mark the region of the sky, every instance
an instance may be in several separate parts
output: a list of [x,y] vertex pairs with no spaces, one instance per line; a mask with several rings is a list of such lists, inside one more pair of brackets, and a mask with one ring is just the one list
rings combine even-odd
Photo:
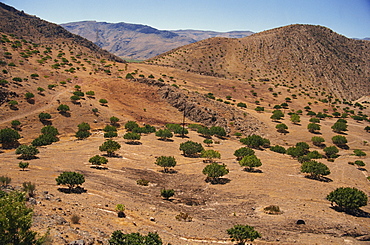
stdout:
[[350,38],[361,38],[370,37],[370,0],[128,0],[17,0],[0,0],[2,2],[24,12],[57,24],[88,20],[102,21],[113,23],[122,22],[147,25],[162,30],[173,30],[186,29],[220,31],[224,32],[237,30],[258,32],[292,24],[309,24],[325,26],[340,34]]

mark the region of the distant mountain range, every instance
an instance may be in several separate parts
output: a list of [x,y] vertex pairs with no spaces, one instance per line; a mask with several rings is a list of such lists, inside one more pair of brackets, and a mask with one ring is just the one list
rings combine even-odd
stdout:
[[176,30],[172,31],[164,30],[159,30],[149,26],[145,25],[125,23],[111,23],[91,21],[82,21],[80,22],[73,22],[60,25],[72,33],[73,33],[83,37],[93,42],[102,48],[118,56],[126,59],[145,60],[173,49],[185,45],[209,38],[214,37],[242,38],[254,34],[250,31],[213,32],[215,31],[185,30]]

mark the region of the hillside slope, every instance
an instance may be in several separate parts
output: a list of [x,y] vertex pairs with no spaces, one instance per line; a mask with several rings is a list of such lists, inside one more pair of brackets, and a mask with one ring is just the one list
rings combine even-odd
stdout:
[[203,74],[251,81],[261,79],[268,79],[287,86],[304,86],[309,89],[321,86],[325,87],[332,97],[353,100],[370,94],[370,42],[362,40],[353,40],[337,34],[329,29],[320,26],[304,25],[291,25],[255,34],[251,36],[239,39],[215,38],[205,40],[179,48],[150,59],[147,63],[169,66]]
[[149,26],[137,24],[123,23],[125,22],[115,23],[111,23],[91,21],[81,21],[61,24],[65,29],[73,33],[84,37],[93,42],[102,48],[120,57],[128,59],[144,60],[184,45],[208,38],[218,36],[237,38],[244,37],[252,34],[252,32],[246,31],[220,33],[219,32],[188,30],[179,30],[175,31],[159,30]]
[[80,36],[70,33],[60,26],[43,20],[35,16],[32,16],[0,2],[0,32],[14,35],[22,39],[37,43],[55,43],[57,39],[66,41],[70,43],[75,43],[84,47],[99,55],[103,58],[118,62],[123,62],[123,60],[102,49],[98,46],[84,38]]

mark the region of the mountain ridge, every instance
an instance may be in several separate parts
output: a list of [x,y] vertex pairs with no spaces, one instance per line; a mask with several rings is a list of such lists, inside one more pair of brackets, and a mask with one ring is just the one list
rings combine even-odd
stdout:
[[301,25],[297,24],[273,29],[239,39],[213,38],[204,40],[175,49],[148,60],[148,63],[174,67],[203,74],[221,77],[234,78],[241,80],[250,80],[263,78],[277,80],[284,84],[289,83],[295,86],[299,83],[312,84],[309,86],[318,86],[323,83],[337,98],[355,99],[370,94],[370,41],[350,39],[336,33],[326,27],[309,25]]
[[178,47],[199,41],[210,37],[221,36],[233,38],[240,38],[251,34],[254,32],[246,31],[216,32],[212,31],[186,30],[159,30],[147,25],[126,23],[124,22],[114,23],[91,21],[80,21],[61,24],[62,27],[75,34],[82,36],[98,45],[102,48],[120,57],[125,58],[141,60],[145,60]]

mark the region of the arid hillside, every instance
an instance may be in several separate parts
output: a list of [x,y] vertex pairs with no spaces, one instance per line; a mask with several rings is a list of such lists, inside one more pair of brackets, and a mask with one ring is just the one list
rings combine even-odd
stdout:
[[80,36],[70,33],[60,26],[43,20],[35,16],[32,16],[17,10],[10,6],[0,3],[0,31],[7,34],[12,34],[20,39],[24,39],[33,42],[48,44],[56,43],[56,42],[60,43],[65,41],[71,44],[77,44],[87,48],[93,53],[103,58],[113,60],[117,62],[123,62],[123,60],[102,49],[98,46],[84,38]]
[[283,85],[295,87],[319,87],[326,88],[329,96],[336,98],[354,100],[370,94],[370,42],[362,40],[353,40],[337,34],[329,29],[320,26],[304,25],[292,25],[263,32],[239,39],[215,38],[205,40],[176,49],[149,60],[148,63],[169,66],[211,76],[231,78],[243,81],[251,81],[257,79],[267,79]]
[[[165,65],[117,62],[79,42],[45,33],[51,38],[28,39],[9,30],[0,32],[0,179],[0,190],[10,194],[15,189],[25,193],[27,206],[34,210],[32,229],[42,235],[48,232],[47,244],[108,244],[113,232],[119,230],[125,234],[138,233],[146,235],[150,232],[157,233],[165,245],[210,244],[235,244],[226,231],[238,224],[253,226],[262,236],[252,243],[261,245],[274,244],[348,244],[359,245],[368,244],[370,239],[370,208],[367,200],[357,209],[344,209],[326,199],[329,193],[341,187],[356,188],[369,197],[370,136],[369,132],[370,98],[365,96],[355,101],[339,97],[326,86],[308,82],[296,83],[253,71],[252,78],[245,79],[232,75],[212,76]],[[58,185],[56,180],[63,172],[75,172],[84,176],[84,182],[70,190],[67,185]],[[32,19],[22,18],[25,14],[12,9],[19,25],[23,22],[30,30],[36,28]],[[188,152],[183,144],[189,141],[197,142],[201,152]],[[175,160],[167,170],[159,160],[172,156]],[[31,145],[39,152],[30,156],[19,151]],[[208,169],[216,164],[225,171],[220,175],[213,175]],[[309,164],[319,164],[320,173],[303,168]],[[28,182],[35,185],[33,193],[23,187]],[[210,39],[231,42],[244,42],[244,39]],[[124,214],[118,217],[118,204],[124,204]],[[292,67],[282,64],[276,69],[290,71]],[[110,139],[116,143],[112,149],[104,147]],[[181,52],[185,59],[191,50],[185,47],[187,51]],[[261,60],[256,66],[269,67]],[[3,181],[5,177],[11,178],[10,184]],[[92,159],[101,159],[101,166]],[[174,196],[165,196],[166,190]],[[251,156],[241,155],[247,151]]]

